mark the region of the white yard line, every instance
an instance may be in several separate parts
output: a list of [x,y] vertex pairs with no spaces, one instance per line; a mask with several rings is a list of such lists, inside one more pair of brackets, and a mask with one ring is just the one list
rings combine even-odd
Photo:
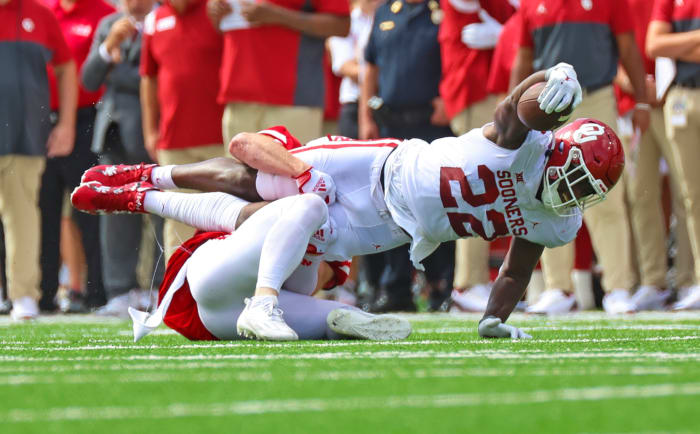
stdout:
[[321,353],[267,354],[202,354],[180,355],[159,355],[155,354],[139,355],[109,355],[93,356],[59,357],[19,356],[0,355],[0,362],[41,363],[66,362],[107,361],[172,360],[186,361],[197,360],[337,360],[364,359],[457,359],[480,358],[500,360],[517,360],[606,359],[651,360],[690,360],[695,361],[700,360],[700,353],[672,353],[659,351],[653,352],[637,351],[633,349],[617,349],[589,348],[585,351],[573,352],[545,352],[539,349],[514,351],[509,349],[499,350],[465,350],[445,352],[431,350],[417,351],[354,351]]
[[[659,312],[641,312],[633,314],[610,315],[602,311],[592,311],[590,312],[572,312],[565,315],[551,316],[546,316],[527,314],[516,312],[511,315],[510,320],[529,322],[553,322],[551,323],[586,321],[594,322],[607,321],[627,322],[646,321],[659,321],[670,322],[694,320],[696,321],[700,320],[700,311],[695,311],[675,312],[671,311]],[[405,313],[400,315],[412,321],[433,321],[437,320],[456,321],[478,321],[483,315],[479,313],[451,313],[421,313],[415,314]]]
[[[651,331],[700,330],[700,325],[682,324],[652,324],[648,325],[642,324],[636,325],[564,325],[530,326],[522,326],[521,328],[526,331],[591,331],[614,330],[630,330]],[[476,327],[472,326],[464,327],[438,327],[432,328],[422,327],[413,329],[413,334],[422,334],[435,333],[442,334],[465,333],[475,333]],[[517,322],[509,322],[510,323],[520,326]]]
[[0,387],[6,387],[42,384],[82,384],[147,383],[161,382],[165,383],[246,382],[295,381],[299,382],[314,381],[344,381],[373,380],[386,378],[411,380],[417,379],[481,377],[494,378],[501,378],[509,376],[530,377],[544,377],[563,376],[567,377],[597,375],[602,376],[620,376],[679,375],[682,370],[665,367],[583,368],[554,369],[474,368],[438,368],[366,370],[352,370],[297,372],[290,374],[283,372],[276,373],[254,369],[242,372],[221,371],[204,373],[176,372],[135,372],[130,365],[128,371],[108,376],[83,371],[79,374],[72,374],[77,370],[71,367],[69,375],[57,375],[53,373],[4,375],[0,377]]
[[6,423],[128,419],[151,418],[165,419],[196,416],[217,417],[240,415],[256,415],[270,413],[295,413],[362,410],[420,408],[452,408],[482,406],[531,405],[536,403],[593,401],[625,399],[643,399],[673,396],[693,396],[700,395],[700,383],[633,385],[628,386],[575,388],[530,391],[526,392],[445,394],[440,395],[378,396],[364,396],[310,399],[260,400],[205,403],[197,404],[184,402],[151,407],[133,406],[60,407],[36,409],[20,409],[0,410],[0,419]]
[[[156,350],[207,349],[230,348],[255,348],[261,345],[257,343],[243,342],[208,343],[175,345],[151,345],[121,344],[99,345],[65,346],[63,341],[55,347],[35,346],[28,342],[15,342],[1,341],[0,350],[9,351],[67,352],[78,351],[133,350]],[[487,345],[493,345],[495,341],[478,338],[470,340],[451,340],[447,341],[437,340],[405,341],[313,341],[289,343],[267,343],[264,348],[297,348],[304,347],[308,348],[341,347],[385,347],[408,346],[437,345],[472,345],[476,344]],[[555,343],[614,343],[643,341],[648,342],[679,341],[700,340],[700,335],[688,335],[684,336],[671,336],[636,338],[621,337],[617,338],[581,338],[559,339],[539,339],[512,341],[501,341],[498,343],[513,343],[521,345]]]

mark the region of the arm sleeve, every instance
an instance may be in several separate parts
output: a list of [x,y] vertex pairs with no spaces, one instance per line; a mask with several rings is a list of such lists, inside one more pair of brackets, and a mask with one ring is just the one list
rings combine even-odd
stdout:
[[321,13],[326,13],[344,16],[349,16],[350,11],[349,4],[348,0],[313,0],[313,6],[315,11]]
[[674,6],[674,0],[655,0],[650,21],[661,21],[671,23]]
[[51,65],[61,65],[71,60],[72,60],[72,54],[67,44],[58,22],[54,15],[48,10],[46,10],[45,17],[45,24],[48,29],[49,40],[47,41],[52,51]]
[[521,9],[519,13],[520,17],[520,31],[518,35],[518,47],[527,47],[534,48],[534,43],[530,30],[530,24],[527,18],[527,14],[525,10]]
[[634,25],[630,12],[629,14],[630,6],[628,0],[613,0],[611,6],[611,18],[610,25],[612,30],[615,35],[626,33],[634,32]]
[[152,40],[152,35],[144,33],[142,39],[142,43],[140,63],[140,67],[139,72],[141,76],[146,76],[153,77],[157,75],[158,71],[158,65],[153,55],[151,46]]
[[258,134],[262,134],[272,138],[278,142],[284,147],[288,150],[290,150],[301,147],[302,145],[299,140],[295,137],[288,131],[286,127],[282,126],[274,126],[258,132]]
[[492,0],[487,2],[482,2],[482,8],[487,11],[490,15],[500,23],[504,25],[517,10],[513,6],[508,0]]
[[81,80],[84,87],[88,90],[95,91],[103,84],[106,79],[108,73],[113,66],[103,59],[99,52],[99,47],[104,41],[111,27],[111,22],[110,17],[113,15],[109,15],[101,20],[95,33],[93,41],[88,55],[81,70]]

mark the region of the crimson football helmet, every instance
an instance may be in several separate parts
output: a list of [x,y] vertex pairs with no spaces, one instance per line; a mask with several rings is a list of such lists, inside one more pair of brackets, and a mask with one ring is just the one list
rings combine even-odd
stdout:
[[625,160],[622,144],[613,130],[602,122],[588,118],[583,118],[573,121],[556,132],[549,152],[549,158],[545,166],[542,199],[543,203],[560,216],[574,215],[576,208],[582,210],[604,200],[609,190],[614,186],[621,176],[624,168]]

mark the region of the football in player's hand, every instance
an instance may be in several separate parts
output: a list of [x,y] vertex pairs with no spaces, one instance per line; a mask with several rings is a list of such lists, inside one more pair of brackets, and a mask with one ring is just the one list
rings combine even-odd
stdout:
[[546,82],[539,82],[529,87],[521,96],[517,106],[517,115],[522,123],[531,129],[541,131],[553,130],[567,122],[571,116],[573,110],[571,105],[562,111],[548,114],[540,108],[537,100],[540,94],[545,87]]

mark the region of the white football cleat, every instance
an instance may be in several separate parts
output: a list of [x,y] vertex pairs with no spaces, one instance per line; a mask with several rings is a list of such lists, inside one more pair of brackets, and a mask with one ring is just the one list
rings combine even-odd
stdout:
[[622,289],[616,289],[605,295],[602,302],[605,312],[612,315],[626,313],[632,313],[636,311],[635,306],[630,296],[629,291]]
[[659,287],[645,285],[639,287],[639,288],[630,299],[632,302],[636,311],[651,310],[666,310],[665,301],[672,295],[670,290],[661,291]]
[[673,310],[695,310],[700,309],[700,285],[696,285],[689,288],[683,297],[677,302],[673,306]]
[[283,311],[277,307],[277,296],[254,296],[244,300],[246,306],[239,316],[237,322],[237,332],[240,336],[253,339],[279,341],[291,341],[298,340],[298,334],[288,326],[282,317]]
[[572,295],[566,295],[561,289],[548,289],[543,292],[536,303],[526,309],[527,313],[554,315],[567,313],[571,311],[575,302],[575,297]]
[[455,289],[452,292],[451,296],[454,303],[460,310],[472,312],[484,312],[486,309],[491,290],[491,285],[481,284],[480,285],[476,285],[465,291],[459,291]]
[[37,301],[32,298],[28,296],[25,296],[13,301],[12,302],[13,307],[10,313],[12,320],[17,321],[31,320],[36,318],[39,314],[39,310],[38,306]]
[[331,311],[327,317],[327,324],[336,333],[361,339],[374,340],[399,340],[408,337],[412,331],[410,323],[405,319],[395,315],[387,314],[375,315],[357,309],[345,308],[339,308]]

